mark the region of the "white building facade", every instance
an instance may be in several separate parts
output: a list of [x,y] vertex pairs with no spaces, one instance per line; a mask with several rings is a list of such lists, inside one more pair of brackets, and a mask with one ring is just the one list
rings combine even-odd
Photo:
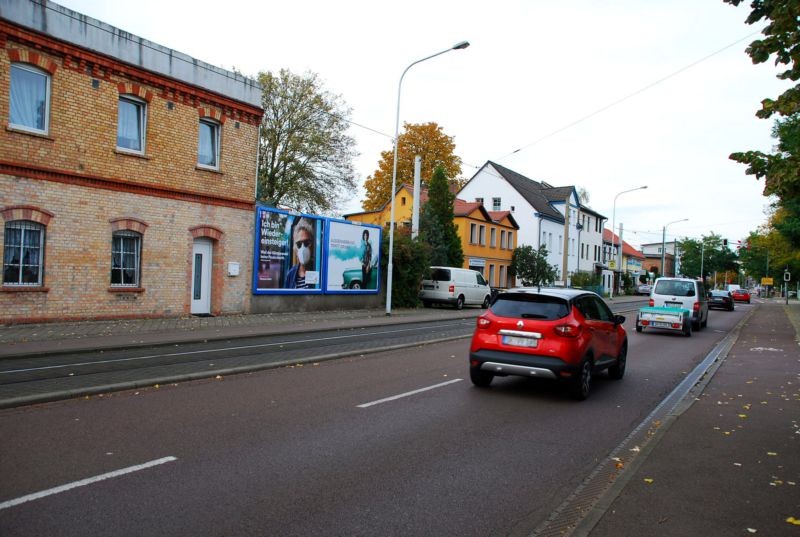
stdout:
[[563,280],[564,252],[568,251],[566,257],[567,281],[575,271],[594,272],[602,262],[603,229],[606,218],[581,204],[574,186],[557,187],[530,179],[516,172],[488,160],[457,194],[461,200],[482,202],[489,211],[510,211],[519,225],[518,246],[529,245],[537,249],[543,244],[548,250],[548,264],[555,266],[557,271],[557,283],[569,284]]

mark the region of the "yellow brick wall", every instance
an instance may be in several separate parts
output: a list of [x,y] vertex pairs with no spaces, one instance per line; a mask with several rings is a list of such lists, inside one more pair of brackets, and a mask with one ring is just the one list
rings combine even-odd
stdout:
[[[115,74],[102,79],[65,67],[61,58],[38,52],[56,63],[58,67],[51,79],[50,123],[48,136],[38,136],[6,129],[0,131],[0,160],[29,163],[57,170],[85,175],[106,177],[122,181],[252,202],[254,197],[256,164],[255,154],[258,126],[227,117],[221,128],[220,172],[196,169],[200,116],[199,108],[210,106],[196,101],[194,105],[169,99],[161,89],[137,82],[143,88],[152,92],[152,100],[147,105],[145,156],[130,155],[116,150],[117,118],[120,93],[118,84],[132,81]],[[8,124],[10,58],[7,50],[0,53],[0,121],[5,128]],[[5,49],[21,49],[23,45],[9,41]],[[98,88],[93,88],[92,81],[97,80]]]
[[[190,306],[192,238],[189,228],[200,225],[212,225],[225,233],[214,246],[213,259],[221,274],[222,289],[215,289],[212,310],[218,313],[240,313],[249,311],[252,270],[253,211],[180,202],[172,200],[0,175],[0,207],[24,204],[36,206],[53,214],[46,231],[44,278],[43,284],[48,292],[0,292],[0,322],[84,318],[181,316],[188,314]],[[141,286],[145,291],[138,293],[109,292],[110,283],[112,220],[122,217],[136,218],[148,224],[142,238],[141,267]],[[241,274],[230,278],[225,270],[228,262],[240,262]],[[3,247],[3,235],[0,233],[0,251]]]
[[[130,68],[119,63],[119,70],[84,66],[79,59],[63,57],[47,50],[60,50],[60,43],[38,48],[12,37],[0,40],[0,168],[0,209],[21,205],[32,206],[53,215],[46,229],[44,291],[21,292],[8,286],[0,286],[0,322],[20,322],[46,320],[175,316],[190,314],[192,227],[210,226],[223,233],[213,246],[212,313],[248,313],[251,306],[252,252],[258,118],[251,107],[232,108],[232,100],[194,88],[148,73],[126,78]],[[31,52],[39,56],[38,65],[56,65],[51,80],[49,133],[42,136],[9,129],[9,93],[11,54],[27,58]],[[135,218],[148,224],[142,239],[141,292],[109,292],[110,280],[112,219]],[[148,95],[145,156],[133,156],[116,151],[117,116],[120,87],[138,87],[137,95]],[[196,169],[200,112],[221,118],[220,172]],[[240,276],[227,277],[227,262],[239,262]],[[0,232],[0,252],[3,248],[3,236]]]

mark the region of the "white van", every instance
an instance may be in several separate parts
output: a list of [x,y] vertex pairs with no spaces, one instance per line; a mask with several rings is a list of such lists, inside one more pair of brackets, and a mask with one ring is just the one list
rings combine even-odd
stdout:
[[706,327],[708,319],[708,297],[704,286],[701,281],[688,278],[663,277],[656,280],[650,295],[649,306],[654,307],[672,307],[690,310],[693,328],[697,330]]
[[454,267],[437,267],[431,267],[431,278],[422,280],[419,297],[425,307],[431,307],[433,303],[448,304],[460,310],[465,305],[480,305],[484,308],[488,308],[491,297],[491,288],[481,273],[472,270]]

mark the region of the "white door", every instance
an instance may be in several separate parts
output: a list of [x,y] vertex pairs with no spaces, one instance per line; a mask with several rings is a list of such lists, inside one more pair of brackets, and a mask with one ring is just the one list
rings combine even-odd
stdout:
[[210,314],[212,245],[211,241],[204,239],[196,239],[193,244],[192,269],[191,292],[192,297],[191,304],[191,314]]

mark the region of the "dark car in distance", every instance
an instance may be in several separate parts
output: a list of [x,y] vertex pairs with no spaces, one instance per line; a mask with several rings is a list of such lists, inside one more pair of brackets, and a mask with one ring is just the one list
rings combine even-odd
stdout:
[[722,290],[712,290],[709,294],[708,303],[709,309],[721,309],[729,311],[734,311],[734,300],[731,294],[731,292]]
[[574,399],[583,400],[589,396],[594,374],[607,369],[610,378],[618,380],[623,378],[626,366],[628,344],[623,315],[615,315],[596,293],[582,290],[557,288],[517,288],[499,293],[492,303],[489,310],[478,318],[470,346],[469,365],[471,382],[479,387],[488,387],[496,376],[518,376],[565,381]]

